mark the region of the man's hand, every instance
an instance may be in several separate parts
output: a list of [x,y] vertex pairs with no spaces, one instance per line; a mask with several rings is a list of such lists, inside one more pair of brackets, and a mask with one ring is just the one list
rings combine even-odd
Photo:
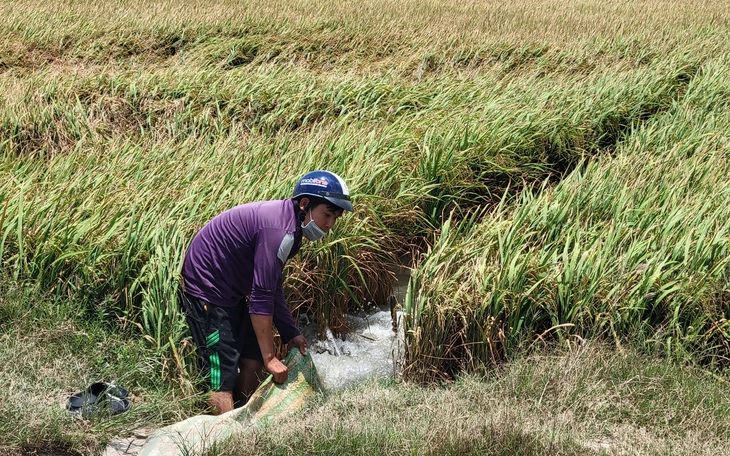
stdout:
[[278,358],[274,357],[264,364],[267,371],[273,375],[273,379],[275,383],[279,384],[283,383],[287,380],[288,376],[288,367],[284,364],[283,364]]
[[287,351],[290,351],[292,348],[297,347],[302,355],[306,355],[308,346],[306,339],[302,335],[298,335],[289,341],[287,345]]
[[288,377],[288,369],[274,354],[272,323],[272,316],[268,315],[250,314],[253,328],[257,338],[266,370],[273,375],[274,382],[280,384],[286,381]]

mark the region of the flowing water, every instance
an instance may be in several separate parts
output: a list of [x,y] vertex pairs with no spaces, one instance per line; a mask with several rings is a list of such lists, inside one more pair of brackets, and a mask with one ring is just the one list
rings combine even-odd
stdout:
[[[326,340],[309,340],[309,349],[318,372],[326,389],[339,389],[360,382],[369,378],[380,378],[397,375],[399,370],[403,347],[403,335],[402,324],[394,331],[390,310],[379,310],[357,316],[347,315],[348,326],[354,330],[342,339],[335,337],[328,331]],[[398,319],[402,318],[402,313],[398,312]]]
[[[373,310],[369,312],[362,312],[355,315],[346,315],[347,326],[353,330],[343,338],[336,337],[327,329],[325,340],[318,340],[316,336],[316,325],[313,323],[304,328],[314,363],[326,389],[340,389],[371,378],[383,378],[397,376],[400,370],[403,351],[403,326],[402,321],[403,313],[399,306],[392,314],[390,308]],[[403,303],[408,277],[400,275],[393,295],[398,303]]]

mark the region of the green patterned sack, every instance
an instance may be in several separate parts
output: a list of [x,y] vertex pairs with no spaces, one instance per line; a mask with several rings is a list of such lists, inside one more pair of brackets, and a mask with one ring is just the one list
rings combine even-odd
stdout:
[[292,413],[303,405],[307,397],[315,391],[321,391],[321,383],[310,355],[302,356],[297,348],[291,350],[284,362],[289,369],[288,380],[282,384],[275,384],[271,375],[262,383],[244,407],[238,408],[218,416],[203,415],[192,417],[181,422],[160,429],[149,437],[137,456],[174,456],[200,454],[204,451],[222,443],[229,437],[252,427]]

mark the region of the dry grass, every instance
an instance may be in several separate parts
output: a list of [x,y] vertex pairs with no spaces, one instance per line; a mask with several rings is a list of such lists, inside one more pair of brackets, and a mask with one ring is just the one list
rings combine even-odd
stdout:
[[416,76],[437,69],[509,68],[526,61],[549,72],[564,65],[585,70],[620,60],[625,64],[650,63],[670,54],[710,55],[728,48],[727,29],[729,13],[722,1],[704,1],[701,8],[689,1],[538,1],[526,0],[513,2],[489,1],[448,2],[412,0],[395,2],[370,0],[354,3],[327,1],[312,4],[297,2],[230,1],[226,2],[67,2],[59,7],[40,2],[24,2],[22,6],[10,2],[0,5],[7,40],[15,48],[1,56],[0,65],[43,68],[54,62],[88,60],[113,66],[118,58],[146,65],[199,62],[193,49],[208,49],[208,56],[221,52],[223,57],[241,44],[254,52],[254,61],[297,62],[309,70],[334,74],[402,72]]
[[487,378],[467,376],[446,387],[421,388],[411,384],[383,385],[371,383],[333,394],[308,407],[285,423],[279,423],[241,438],[220,454],[233,455],[256,454],[342,454],[423,454],[618,455],[639,454],[652,455],[723,454],[728,451],[727,396],[723,383],[716,383],[700,371],[645,357],[634,352],[622,354],[591,343],[562,352],[557,351],[520,358],[504,366]]

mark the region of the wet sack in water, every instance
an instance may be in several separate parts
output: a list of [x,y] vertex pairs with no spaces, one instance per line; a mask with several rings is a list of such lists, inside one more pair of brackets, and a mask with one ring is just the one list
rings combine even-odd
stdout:
[[271,375],[262,383],[244,406],[218,416],[200,415],[160,429],[149,437],[137,456],[177,456],[191,454],[201,454],[207,449],[213,448],[232,436],[258,425],[289,414],[300,408],[304,403],[307,397],[316,391],[322,391],[321,383],[310,354],[302,356],[297,348],[293,348],[284,361],[289,370],[288,379],[282,384],[275,384]]

